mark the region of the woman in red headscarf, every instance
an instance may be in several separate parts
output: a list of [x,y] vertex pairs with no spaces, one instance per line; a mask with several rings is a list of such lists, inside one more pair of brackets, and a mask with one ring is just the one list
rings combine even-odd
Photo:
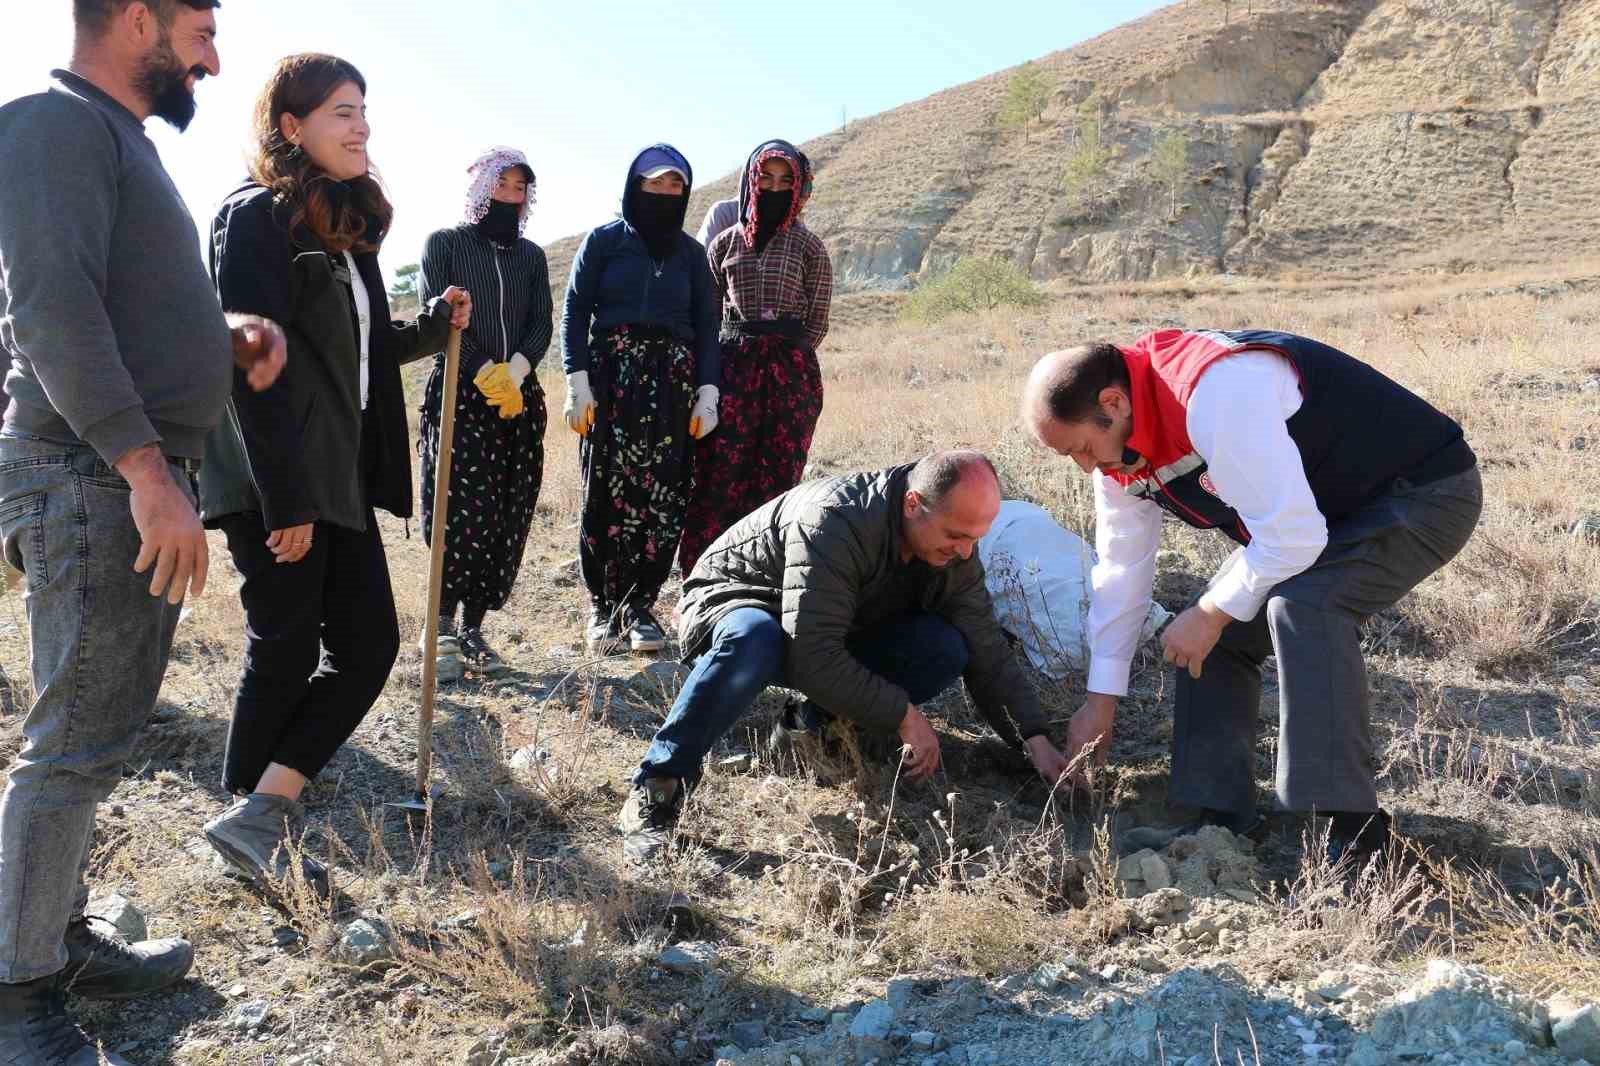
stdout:
[[717,430],[696,444],[693,491],[679,553],[680,568],[686,576],[709,545],[728,525],[800,482],[824,397],[816,350],[827,333],[832,292],[832,264],[822,241],[799,220],[812,189],[812,168],[805,154],[784,140],[763,142],[750,156],[740,182],[740,222],[715,236],[706,252],[721,318],[721,393]]

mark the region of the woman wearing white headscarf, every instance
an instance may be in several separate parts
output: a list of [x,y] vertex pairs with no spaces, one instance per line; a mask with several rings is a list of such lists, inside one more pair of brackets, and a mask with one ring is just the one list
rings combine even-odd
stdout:
[[[481,634],[486,612],[500,609],[509,598],[519,569],[542,479],[547,414],[543,391],[534,372],[552,340],[553,320],[546,256],[541,248],[521,236],[535,198],[535,175],[522,151],[497,146],[481,154],[467,170],[471,177],[461,224],[431,234],[422,255],[420,289],[424,301],[452,284],[482,294],[477,317],[461,337],[460,387],[457,397],[439,629],[440,665],[458,656],[476,673],[501,673],[506,667]],[[441,355],[428,379],[421,413],[423,536],[431,537],[434,477],[438,456],[444,373]]]

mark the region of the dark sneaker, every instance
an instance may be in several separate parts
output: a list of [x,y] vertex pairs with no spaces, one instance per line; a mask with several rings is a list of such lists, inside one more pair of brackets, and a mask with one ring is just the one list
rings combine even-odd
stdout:
[[664,648],[666,641],[664,631],[649,609],[635,609],[629,613],[628,638],[630,649],[634,652],[658,652]]
[[[204,827],[205,837],[230,866],[247,878],[266,887],[272,887],[283,882],[291,870],[288,843],[291,822],[298,819],[300,805],[283,797],[254,793],[240,799],[226,811]],[[307,884],[320,899],[330,895],[327,867],[308,856],[301,855],[301,870]]]
[[62,976],[67,991],[80,997],[96,999],[126,999],[157,990],[181,980],[191,968],[194,955],[192,945],[181,937],[130,943],[119,936],[113,926],[100,918],[78,918],[70,923],[64,937],[69,962]]
[[1330,822],[1327,839],[1327,856],[1330,864],[1336,864],[1348,858],[1356,866],[1364,865],[1370,856],[1383,851],[1390,841],[1392,820],[1388,813],[1381,810],[1376,812],[1333,812],[1328,815]]
[[790,699],[785,704],[768,737],[766,746],[768,754],[774,757],[804,755],[823,748],[825,744],[825,721],[821,716],[821,711],[808,701]]
[[460,653],[466,667],[476,673],[486,676],[496,676],[506,672],[510,669],[484,639],[480,629],[473,627],[462,627],[459,637]]
[[647,863],[660,857],[668,846],[681,811],[683,790],[679,779],[653,776],[634,785],[619,817],[619,825],[624,836],[624,853],[626,858],[636,863]]
[[82,1031],[71,1022],[66,1012],[65,997],[59,975],[51,976],[19,984],[0,984],[0,1063],[4,1066],[98,1066],[103,1062],[112,1066],[131,1066],[126,1060],[107,1051],[103,1058]]
[[622,635],[619,623],[613,613],[603,608],[596,606],[591,608],[590,618],[586,630],[586,647],[592,654],[609,655],[618,650],[622,640]]

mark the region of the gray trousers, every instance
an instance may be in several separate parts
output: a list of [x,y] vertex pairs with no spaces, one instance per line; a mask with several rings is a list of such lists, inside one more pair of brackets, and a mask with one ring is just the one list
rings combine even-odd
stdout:
[[[180,609],[149,593],[150,575],[132,572],[141,542],[129,510],[130,486],[88,447],[7,433],[0,436],[0,542],[9,563],[24,572],[35,700],[24,723],[24,746],[11,766],[0,806],[0,983],[16,983],[54,974],[67,964],[63,933],[88,900],[84,881],[97,805],[116,787],[136,739],[157,699]],[[174,468],[174,479],[192,495],[195,487],[182,471]]]
[[1244,814],[1255,810],[1254,755],[1265,657],[1276,655],[1279,681],[1279,739],[1275,794],[1281,808],[1293,811],[1378,811],[1368,684],[1359,628],[1364,619],[1391,605],[1457,554],[1473,533],[1482,507],[1481,479],[1477,468],[1417,487],[1400,479],[1390,492],[1330,526],[1327,548],[1309,569],[1275,586],[1256,619],[1228,624],[1196,680],[1184,669],[1175,670],[1175,715],[1169,802]]

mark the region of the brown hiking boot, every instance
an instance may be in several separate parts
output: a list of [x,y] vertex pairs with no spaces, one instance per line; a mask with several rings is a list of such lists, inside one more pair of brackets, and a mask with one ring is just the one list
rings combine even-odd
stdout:
[[660,857],[669,845],[681,811],[683,792],[682,784],[677,778],[651,777],[635,784],[619,816],[619,825],[624,837],[623,846],[626,859],[638,863],[648,863]]

